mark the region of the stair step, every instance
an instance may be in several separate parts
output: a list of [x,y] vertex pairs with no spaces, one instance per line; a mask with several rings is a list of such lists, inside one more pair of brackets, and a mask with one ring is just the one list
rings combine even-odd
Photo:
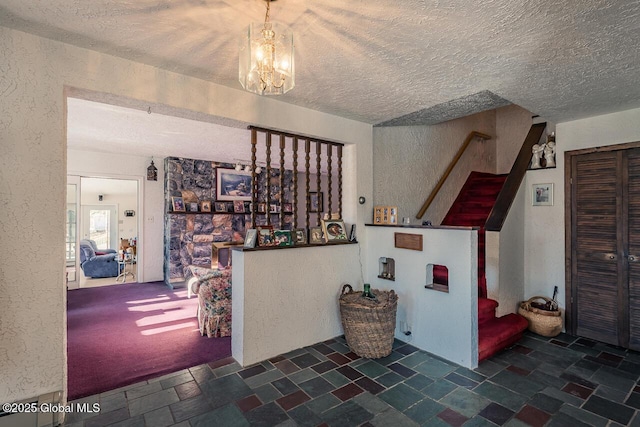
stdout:
[[498,302],[494,300],[486,298],[482,298],[478,297],[478,323],[479,325],[484,323],[495,318],[495,311],[498,306]]
[[520,339],[524,331],[528,326],[527,320],[523,317],[517,314],[512,313],[501,317],[492,319],[480,324],[478,328],[479,338],[479,343],[478,347],[479,355],[479,361],[483,360],[495,354],[512,345]]

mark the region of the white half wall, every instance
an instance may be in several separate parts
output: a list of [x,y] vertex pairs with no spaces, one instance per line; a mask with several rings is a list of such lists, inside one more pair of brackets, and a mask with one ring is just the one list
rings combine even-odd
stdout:
[[357,244],[345,244],[312,247],[251,251],[233,250],[232,291],[232,357],[244,367],[284,353],[335,337],[343,333],[339,311],[339,296],[343,285],[361,283],[359,248]]
[[[393,290],[398,294],[398,308],[396,320],[396,338],[463,366],[473,368],[478,365],[477,260],[477,231],[469,228],[429,228],[382,226],[366,226],[368,241],[377,242],[369,250],[365,279],[374,289]],[[442,265],[448,267],[449,281],[449,294],[427,288],[427,264]],[[423,236],[423,251],[396,248],[393,235],[397,232]],[[383,257],[393,258],[395,262],[395,281],[378,278],[379,260]],[[403,334],[399,322],[406,322],[412,332],[409,337]]]

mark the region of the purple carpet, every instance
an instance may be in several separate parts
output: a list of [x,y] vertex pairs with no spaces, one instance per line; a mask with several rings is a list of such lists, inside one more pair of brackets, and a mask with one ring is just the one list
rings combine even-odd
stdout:
[[231,338],[203,338],[199,332],[197,318],[197,297],[188,298],[186,289],[171,290],[161,282],[135,283],[67,291],[68,369],[68,398],[71,400],[103,392],[186,368],[221,359],[231,355]]

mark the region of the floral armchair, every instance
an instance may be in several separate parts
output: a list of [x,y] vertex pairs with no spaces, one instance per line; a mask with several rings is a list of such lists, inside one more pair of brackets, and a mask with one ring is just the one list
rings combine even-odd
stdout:
[[223,337],[231,335],[231,312],[232,308],[231,291],[231,270],[217,270],[191,266],[191,270],[197,280],[193,281],[189,284],[190,288],[198,297],[198,321],[201,334],[210,337]]

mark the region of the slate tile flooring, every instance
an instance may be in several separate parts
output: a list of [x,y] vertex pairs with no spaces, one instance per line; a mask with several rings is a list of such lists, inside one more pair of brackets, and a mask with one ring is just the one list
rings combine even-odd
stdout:
[[628,425],[640,427],[640,353],[565,334],[550,339],[527,332],[519,343],[471,370],[455,365],[397,340],[390,356],[374,360],[364,359],[351,352],[342,337],[291,352],[243,369],[231,358],[187,369],[158,378],[82,399],[78,402],[100,403],[101,411],[97,414],[70,413],[65,425],[70,427],[113,426],[185,427],[208,426],[329,426],[333,427],[368,426],[611,426]]

